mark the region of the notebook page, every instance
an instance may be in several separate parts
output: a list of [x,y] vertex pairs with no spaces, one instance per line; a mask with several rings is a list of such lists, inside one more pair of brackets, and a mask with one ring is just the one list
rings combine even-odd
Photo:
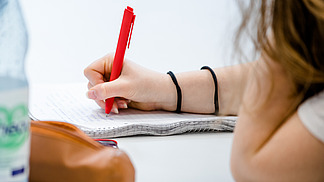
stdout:
[[[86,84],[71,84],[67,85],[40,85],[31,89],[30,115],[33,119],[40,120],[45,120],[64,121],[76,125],[84,130],[98,132],[96,131],[101,131],[119,129],[119,133],[130,129],[129,125],[138,127],[143,126],[141,130],[146,130],[150,129],[159,130],[169,130],[173,127],[177,127],[191,121],[197,124],[201,121],[209,121],[219,117],[212,115],[189,114],[187,113],[178,114],[173,112],[157,111],[142,111],[131,109],[120,110],[120,114],[110,114],[107,116],[104,111],[94,101],[87,98],[85,93],[87,92]],[[224,118],[229,118],[233,120],[233,117],[221,117]],[[130,128],[134,130],[134,127]]]

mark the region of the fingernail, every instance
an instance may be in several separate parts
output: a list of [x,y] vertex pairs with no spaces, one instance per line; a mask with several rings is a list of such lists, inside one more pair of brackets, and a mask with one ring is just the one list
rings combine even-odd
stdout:
[[95,91],[96,90],[89,90],[87,93],[87,97],[90,99],[95,99],[93,100],[97,99],[97,97]]
[[112,108],[112,112],[116,114],[120,113],[119,112],[117,108]]
[[124,103],[123,106],[124,109],[127,109],[128,107],[126,103]]
[[118,104],[118,107],[123,109],[127,109],[128,107],[126,103],[121,103],[123,104]]

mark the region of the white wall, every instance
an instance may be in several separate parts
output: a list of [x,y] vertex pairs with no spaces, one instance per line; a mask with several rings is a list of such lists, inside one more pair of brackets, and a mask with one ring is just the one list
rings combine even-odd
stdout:
[[66,83],[87,81],[83,75],[83,69],[93,61],[110,52],[115,51],[123,13],[127,5],[133,7],[136,16],[130,48],[126,52],[126,57],[146,67],[162,72],[172,71],[177,72],[193,70],[198,70],[201,66],[206,65],[213,67],[218,67],[228,64],[232,64],[233,60],[229,62],[230,47],[235,25],[240,21],[237,15],[236,3],[232,0],[166,0],[160,1],[146,0],[47,0],[22,0],[21,2],[29,34],[29,51],[27,57],[27,73],[31,83]]

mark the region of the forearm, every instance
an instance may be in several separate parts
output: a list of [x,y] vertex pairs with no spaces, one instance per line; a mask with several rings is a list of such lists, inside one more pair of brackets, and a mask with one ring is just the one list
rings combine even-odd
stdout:
[[[214,93],[214,84],[211,77],[209,72],[204,71],[194,71],[181,73],[176,74],[177,80],[182,92],[182,105],[181,110],[182,112],[205,113],[213,113],[214,111],[213,97]],[[174,88],[173,94],[176,94],[175,86]]]
[[[175,74],[180,87],[182,91],[182,105],[181,112],[206,113],[215,113],[214,98],[215,88],[213,79],[211,73],[207,70],[201,70],[197,71],[180,73]],[[246,74],[254,62],[250,63],[214,69],[217,78],[218,86],[219,113],[225,115],[237,115],[238,109],[241,102],[241,98],[243,91],[245,87],[246,78]],[[165,92],[173,99],[169,101],[175,103],[173,104],[162,105],[161,108],[165,110],[175,110],[176,108],[177,97],[176,94],[176,88],[173,84],[173,87],[168,87],[172,89]],[[169,78],[168,82],[172,82],[171,78]]]
[[248,75],[249,70],[255,66],[256,61],[222,68],[218,68],[214,70],[216,75],[217,75],[218,85],[219,108],[219,113],[222,115],[238,115],[239,107],[240,107],[242,102],[242,98],[244,91],[245,90],[248,77],[247,73]]

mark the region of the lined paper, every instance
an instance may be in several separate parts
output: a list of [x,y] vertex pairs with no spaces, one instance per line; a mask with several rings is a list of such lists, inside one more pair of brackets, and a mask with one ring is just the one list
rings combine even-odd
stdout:
[[41,120],[62,121],[70,123],[75,125],[91,137],[96,138],[108,138],[124,136],[141,135],[170,135],[193,131],[199,132],[208,131],[233,131],[237,117],[218,117],[214,115],[209,115],[182,113],[178,114],[173,112],[159,111],[143,111],[132,109],[121,109],[119,114],[110,114],[107,116],[104,111],[94,101],[87,98],[85,93],[87,92],[86,84],[56,84],[54,85],[37,85],[32,87],[30,97],[30,105],[29,109],[30,117],[35,120]]

